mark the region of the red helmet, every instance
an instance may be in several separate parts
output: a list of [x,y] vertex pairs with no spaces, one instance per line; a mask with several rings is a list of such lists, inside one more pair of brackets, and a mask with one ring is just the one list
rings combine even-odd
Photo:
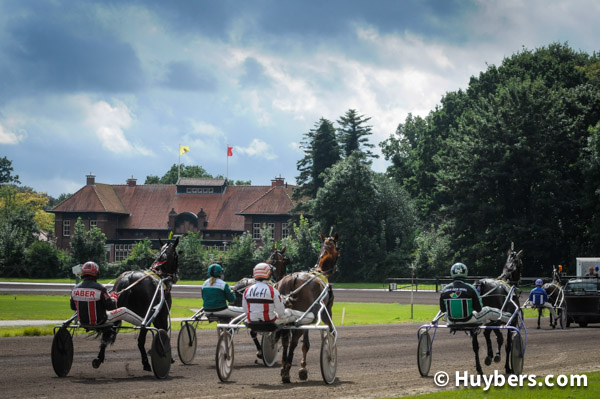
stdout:
[[92,261],[87,261],[82,267],[81,273],[82,277],[86,277],[98,278],[99,274],[99,267],[96,263]]
[[271,267],[269,264],[265,263],[259,263],[254,267],[253,272],[253,277],[256,279],[269,279],[269,278],[271,274]]

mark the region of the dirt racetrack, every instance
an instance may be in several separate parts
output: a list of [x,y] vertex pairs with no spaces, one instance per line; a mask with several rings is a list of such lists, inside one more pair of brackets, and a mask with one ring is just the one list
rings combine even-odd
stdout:
[[[434,343],[433,362],[429,377],[421,378],[416,367],[417,324],[396,324],[392,325],[351,326],[339,327],[337,380],[329,387],[322,382],[319,364],[320,341],[318,333],[311,334],[311,348],[308,361],[309,377],[307,381],[298,381],[297,372],[301,351],[296,352],[291,383],[283,385],[280,381],[278,364],[273,369],[254,363],[254,347],[246,331],[238,333],[235,338],[235,365],[230,382],[222,383],[218,380],[214,362],[217,337],[214,330],[198,332],[199,342],[197,354],[193,364],[185,366],[177,358],[177,334],[173,333],[171,342],[175,359],[167,379],[158,381],[152,374],[142,370],[134,334],[119,335],[116,344],[108,349],[106,361],[98,370],[92,368],[91,361],[97,355],[98,342],[83,335],[74,338],[75,356],[70,374],[65,378],[57,378],[53,371],[50,357],[51,337],[20,337],[0,339],[0,398],[97,398],[116,397],[139,398],[198,398],[202,397],[261,398],[266,396],[292,398],[306,398],[321,396],[340,398],[373,398],[402,396],[451,388],[455,371],[474,372],[474,360],[470,340],[465,334],[448,335],[447,330],[439,330]],[[600,353],[596,346],[600,331],[599,327],[552,330],[546,325],[542,330],[535,330],[533,320],[528,320],[528,342],[523,373],[536,375],[576,373],[600,370]],[[436,388],[432,376],[439,371],[447,371],[451,376],[451,385],[446,388]],[[503,367],[495,364],[484,368],[485,374],[492,374],[495,367],[503,372]]]

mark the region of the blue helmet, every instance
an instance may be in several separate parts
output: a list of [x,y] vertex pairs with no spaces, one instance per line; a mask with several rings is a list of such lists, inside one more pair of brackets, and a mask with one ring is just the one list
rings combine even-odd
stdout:
[[208,273],[209,277],[220,277],[223,275],[223,271],[222,267],[218,264],[211,264],[208,269]]
[[543,281],[541,279],[537,279],[535,282],[536,287],[537,286],[541,286],[540,287],[543,285]]

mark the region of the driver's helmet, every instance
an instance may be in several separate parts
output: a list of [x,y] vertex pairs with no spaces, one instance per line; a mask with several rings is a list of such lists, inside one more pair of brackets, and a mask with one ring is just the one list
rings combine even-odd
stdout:
[[538,279],[535,281],[535,285],[541,287],[543,284],[543,280],[539,279]]
[[453,279],[455,279],[466,278],[468,274],[468,270],[466,265],[462,263],[455,263],[451,268],[450,274]]
[[223,274],[223,268],[218,264],[211,264],[208,269],[208,273],[209,277],[221,278],[221,277]]
[[259,263],[254,267],[253,272],[253,277],[258,280],[259,279],[269,279],[271,275],[271,267],[269,264],[262,262],[264,263]]
[[87,261],[82,267],[81,272],[81,276],[84,277],[90,277],[96,279],[98,278],[99,274],[99,267],[96,263],[92,261]]

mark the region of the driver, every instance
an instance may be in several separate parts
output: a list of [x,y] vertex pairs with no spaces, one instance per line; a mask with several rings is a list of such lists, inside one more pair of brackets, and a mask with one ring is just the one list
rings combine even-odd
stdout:
[[474,286],[464,281],[468,274],[467,266],[462,263],[456,263],[451,268],[450,274],[454,281],[444,287],[441,293],[440,300],[440,311],[446,312],[446,316],[449,322],[453,324],[487,323],[488,322],[501,320],[507,322],[511,315],[502,314],[498,309],[486,306],[483,306],[480,295]]
[[223,279],[223,268],[218,264],[211,264],[208,269],[208,273],[209,277],[202,286],[202,295],[205,314],[214,316],[225,317],[237,317],[242,313],[242,309],[239,307],[228,306],[228,302],[233,303],[236,299],[235,295],[231,290],[229,286]]
[[551,328],[555,328],[558,317],[552,305],[549,300],[547,293],[543,287],[543,282],[541,279],[537,279],[535,282],[536,287],[530,292],[529,297],[529,301],[536,307],[548,308],[552,314],[554,322]]
[[[290,323],[298,319],[303,313],[303,312],[285,308],[280,294],[277,289],[268,282],[272,272],[272,266],[264,262],[256,265],[253,270],[253,276],[256,281],[254,285],[249,286],[244,292],[242,308],[247,315],[247,322],[274,322],[277,324],[283,324]],[[307,322],[313,319],[307,318]]]
[[77,311],[78,320],[81,324],[94,326],[103,324],[107,322],[114,322],[123,320],[137,326],[141,325],[143,320],[137,314],[125,307],[117,307],[118,293],[113,291],[109,293],[103,285],[97,282],[99,274],[99,267],[95,262],[89,261],[82,266],[81,274],[83,281],[75,286],[71,294],[70,304],[72,309]]

